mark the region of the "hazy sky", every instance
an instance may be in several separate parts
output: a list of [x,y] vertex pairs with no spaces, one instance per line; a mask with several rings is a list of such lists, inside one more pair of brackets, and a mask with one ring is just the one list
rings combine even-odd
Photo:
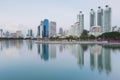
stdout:
[[120,26],[120,8],[119,10],[120,4],[120,0],[0,0],[0,28],[2,28],[6,30],[14,31],[19,29],[25,31],[23,32],[27,31],[28,28],[30,28],[34,29],[34,32],[37,31],[37,27],[40,23],[40,21],[46,18],[50,20],[51,21],[56,21],[57,23],[57,30],[59,27],[63,27],[65,29],[69,28],[70,26],[76,22],[76,17],[79,12],[79,11],[83,11],[83,12],[85,16],[85,29],[88,29],[89,31],[89,13],[91,8],[93,8],[96,12],[99,5],[100,6],[104,9],[106,4],[112,7],[112,26],[116,25]]

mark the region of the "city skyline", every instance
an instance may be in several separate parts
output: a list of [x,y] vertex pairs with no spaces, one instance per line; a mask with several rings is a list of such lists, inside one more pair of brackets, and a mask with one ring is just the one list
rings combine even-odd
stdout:
[[[0,6],[1,4],[0,11],[1,9],[0,20],[0,28],[4,29],[2,30],[7,30],[14,31],[19,30],[19,29],[23,31],[23,33],[26,32],[27,34],[27,29],[32,28],[34,33],[36,34],[37,32],[37,26],[41,23],[39,22],[45,18],[46,18],[50,20],[55,21],[57,24],[57,33],[60,27],[64,28],[62,29],[67,29],[76,21],[76,17],[79,11],[82,11],[85,16],[85,29],[89,30],[90,26],[89,25],[89,15],[90,9],[92,9],[97,10],[98,6],[100,6],[104,9],[105,9],[105,5],[109,5],[112,9],[112,26],[118,25],[119,27],[119,17],[118,17],[120,13],[117,7],[119,6],[119,1],[117,0],[106,1],[102,0],[100,1],[96,0],[92,1],[88,1],[84,0],[84,1],[79,0],[81,1],[76,0],[72,1],[67,0],[63,1],[54,1],[56,0],[45,1],[39,0],[41,1],[36,0],[36,1],[29,0],[29,2],[26,0],[27,1],[20,0],[22,1],[18,1],[12,0],[13,1],[5,0],[4,1],[0,1]],[[87,5],[84,5],[85,4]]]

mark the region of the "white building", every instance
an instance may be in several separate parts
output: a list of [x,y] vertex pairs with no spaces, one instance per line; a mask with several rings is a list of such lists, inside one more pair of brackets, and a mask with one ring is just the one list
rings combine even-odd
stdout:
[[91,28],[91,32],[88,34],[91,35],[98,36],[102,34],[101,26],[92,26]]
[[49,24],[49,37],[56,37],[56,22],[51,21]]
[[81,10],[80,12],[77,16],[77,22],[76,22],[70,27],[69,31],[69,35],[76,36],[76,37],[80,37],[83,32],[84,28],[84,15]]
[[19,38],[23,37],[22,32],[23,31],[16,31],[16,37]]
[[42,38],[42,34],[43,26],[43,21],[41,21],[40,26],[40,38]]

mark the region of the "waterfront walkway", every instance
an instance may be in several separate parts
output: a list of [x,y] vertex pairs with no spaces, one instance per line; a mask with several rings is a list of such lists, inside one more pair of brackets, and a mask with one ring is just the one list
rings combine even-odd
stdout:
[[120,45],[120,43],[115,43],[104,41],[34,41],[37,43],[41,44],[41,43],[54,44],[103,44],[116,45]]

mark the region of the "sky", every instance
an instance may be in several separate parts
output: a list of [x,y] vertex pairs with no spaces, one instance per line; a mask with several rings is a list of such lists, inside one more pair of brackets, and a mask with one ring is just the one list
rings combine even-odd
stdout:
[[48,21],[53,21],[57,22],[57,30],[61,27],[64,29],[69,29],[71,25],[75,23],[77,20],[77,13],[78,15],[80,10],[81,11],[83,12],[85,16],[85,20],[84,22],[85,26],[84,28],[88,30],[89,30],[89,13],[91,8],[97,11],[98,7],[99,6],[100,6],[104,9],[105,9],[105,5],[109,5],[112,9],[112,26],[118,25],[119,26],[120,26],[120,22],[119,24],[120,18],[120,8],[119,10],[120,4],[120,0],[0,0],[0,29],[7,30],[13,32],[14,32],[17,30],[21,30],[25,33],[27,33],[27,30],[31,28],[34,30],[34,33],[37,33],[37,27],[40,23],[40,21],[46,19],[46,18],[50,20]]

